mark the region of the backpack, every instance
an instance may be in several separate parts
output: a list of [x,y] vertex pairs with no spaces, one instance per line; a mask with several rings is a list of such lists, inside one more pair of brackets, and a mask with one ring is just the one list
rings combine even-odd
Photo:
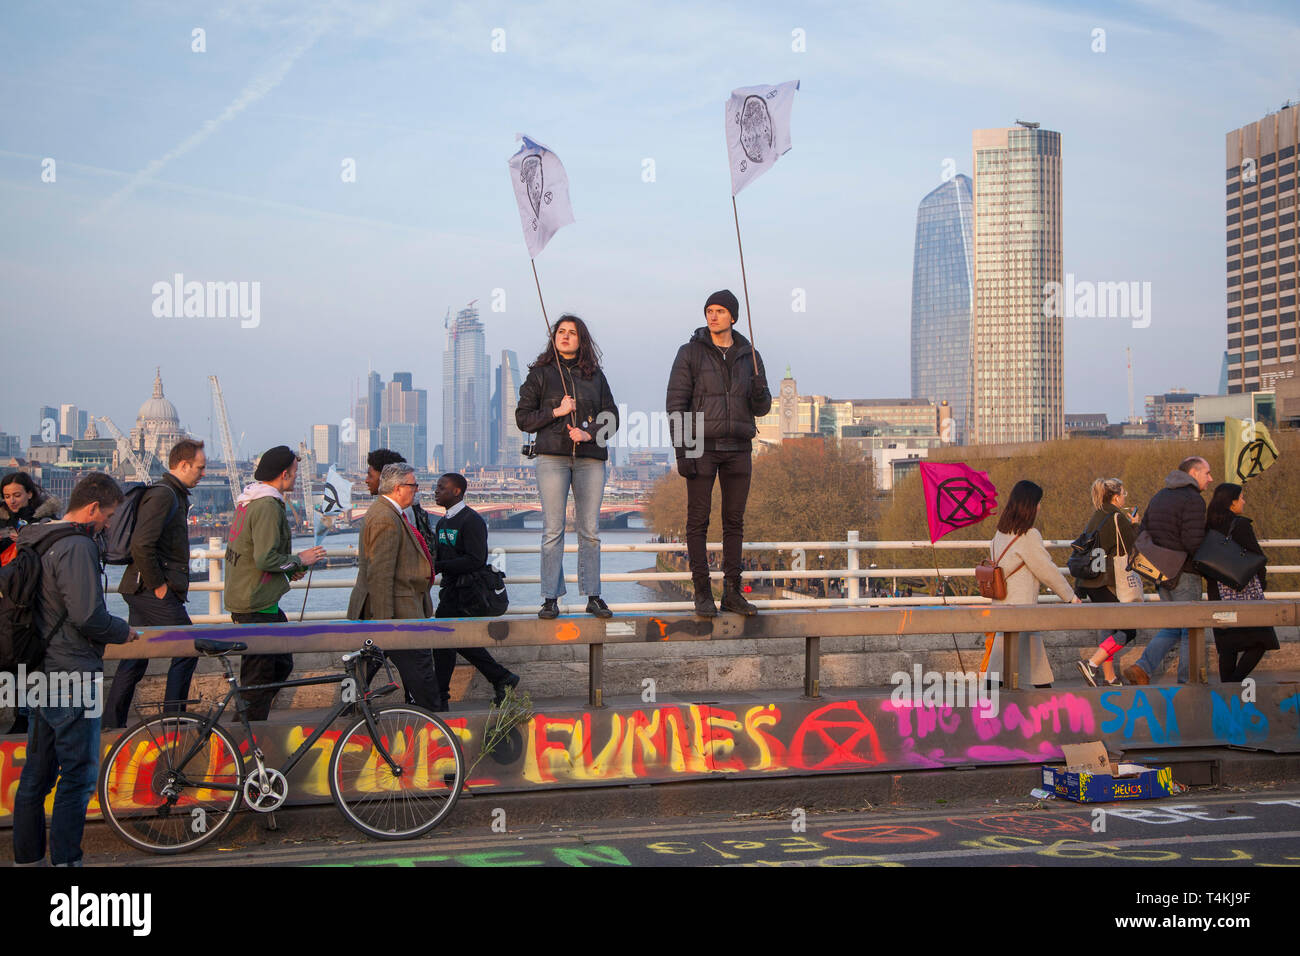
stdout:
[[495,617],[504,614],[508,608],[509,601],[505,583],[505,575],[490,565],[486,565],[478,570],[458,577],[449,591],[449,596],[459,610],[460,616],[473,617]]
[[105,548],[104,563],[114,565],[128,565],[132,562],[131,549],[131,541],[137,522],[140,503],[149,491],[157,487],[165,487],[172,499],[172,504],[164,523],[170,522],[179,507],[175,492],[167,485],[156,485],[134,484],[126,490],[124,500],[119,506],[105,532]]
[[1099,528],[1090,532],[1084,531],[1071,544],[1071,553],[1067,561],[1067,571],[1080,582],[1097,580],[1105,576],[1107,555],[1104,548],[1100,547]]
[[66,608],[48,635],[41,636],[36,621],[36,604],[40,591],[43,556],[54,543],[72,534],[85,534],[81,528],[72,523],[50,530],[36,546],[20,542],[11,561],[0,570],[0,670],[12,672],[21,664],[31,668],[38,667],[43,659],[49,638],[60,629],[67,617]]

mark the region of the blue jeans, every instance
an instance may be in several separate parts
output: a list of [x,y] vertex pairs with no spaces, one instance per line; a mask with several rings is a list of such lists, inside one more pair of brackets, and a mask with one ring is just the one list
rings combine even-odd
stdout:
[[[1188,649],[1189,633],[1186,628],[1165,628],[1158,631],[1143,652],[1136,665],[1152,679],[1158,678],[1163,670],[1165,657],[1177,644],[1178,648],[1178,661],[1177,678],[1179,683],[1186,683],[1188,679]],[[1160,601],[1187,602],[1201,600],[1202,578],[1195,573],[1184,571],[1177,580],[1173,589],[1157,588]]]
[[39,863],[46,855],[45,799],[57,780],[58,786],[53,807],[49,843],[51,863],[55,865],[80,865],[82,857],[81,843],[88,803],[96,788],[100,751],[100,717],[88,717],[84,707],[45,707],[30,708],[27,754],[14,801],[13,817],[14,863]]
[[575,524],[579,539],[578,576],[580,593],[595,597],[601,593],[598,524],[606,475],[606,463],[599,459],[550,455],[541,455],[537,458],[536,473],[542,508],[543,528],[541,547],[541,595],[544,600],[558,598],[566,593],[563,564],[566,510],[570,486],[573,491],[575,506]]

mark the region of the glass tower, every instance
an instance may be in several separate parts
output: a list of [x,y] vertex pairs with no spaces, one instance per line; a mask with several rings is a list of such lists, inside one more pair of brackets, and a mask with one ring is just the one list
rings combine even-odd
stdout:
[[974,271],[972,325],[972,392],[967,443],[1041,442],[1064,437],[1063,358],[1063,317],[1047,307],[1049,283],[1063,283],[1061,199],[1061,133],[1038,128],[1038,123],[1018,123],[1017,127],[974,131]]
[[489,391],[491,382],[491,370],[485,344],[485,330],[476,309],[470,307],[460,311],[448,327],[443,367],[443,443],[446,460],[444,467],[452,471],[480,468],[490,463],[489,441],[490,421]]
[[964,438],[969,397],[972,287],[973,225],[972,181],[967,175],[957,175],[929,193],[918,206],[914,254],[911,320],[911,344],[912,398],[937,403],[946,399],[952,408],[956,434],[944,437],[956,443]]

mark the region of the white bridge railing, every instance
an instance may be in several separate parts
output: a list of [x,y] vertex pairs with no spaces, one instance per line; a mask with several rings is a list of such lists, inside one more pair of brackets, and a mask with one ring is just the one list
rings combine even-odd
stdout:
[[[802,554],[801,570],[761,569],[744,571],[741,578],[752,581],[843,580],[845,598],[802,597],[752,601],[758,608],[798,608],[911,605],[928,606],[941,600],[950,605],[990,603],[980,596],[950,596],[943,600],[927,593],[909,597],[878,597],[863,593],[862,579],[894,580],[905,578],[973,578],[975,564],[988,553],[988,541],[940,541],[932,545],[927,541],[859,541],[857,531],[850,531],[845,541],[746,542],[744,552],[789,552],[797,559]],[[206,561],[209,580],[190,583],[191,592],[208,592],[208,614],[192,614],[193,623],[229,622],[230,616],[222,607],[225,545],[221,538],[211,537],[206,548],[191,549],[191,562]],[[972,552],[975,556],[954,567],[880,568],[869,561],[870,552],[913,550],[934,555],[931,550]],[[690,572],[643,571],[630,573],[602,573],[601,582],[691,581]],[[685,553],[685,543],[644,543],[623,545],[602,544],[601,553]],[[615,612],[692,610],[693,604],[687,600],[609,604]],[[846,551],[845,568],[808,569],[809,556]],[[490,558],[494,563],[507,554],[540,554],[540,543],[536,546],[506,546],[491,549]],[[356,576],[347,578],[311,581],[312,589],[353,588]],[[1300,539],[1262,540],[1261,546],[1267,554],[1271,548],[1300,548]],[[304,620],[343,620],[342,611],[309,611]],[[507,574],[507,584],[538,584],[541,577]],[[1269,574],[1300,573],[1300,565],[1269,565]],[[332,557],[357,556],[356,546],[326,550]],[[1300,592],[1268,592],[1268,598],[1300,600]],[[1044,543],[1051,549],[1069,549],[1070,540],[1049,540]],[[582,613],[584,605],[561,606],[561,613]],[[508,613],[535,615],[535,607],[520,607]],[[306,579],[290,584],[292,590],[306,589]],[[709,551],[721,552],[721,543],[708,543]],[[1059,600],[1049,593],[1041,599],[1045,604]],[[565,546],[565,553],[577,553],[577,544]],[[577,584],[577,575],[566,575],[565,581]],[[868,552],[867,567],[862,567],[863,552]],[[711,577],[721,579],[721,571],[713,571]]]

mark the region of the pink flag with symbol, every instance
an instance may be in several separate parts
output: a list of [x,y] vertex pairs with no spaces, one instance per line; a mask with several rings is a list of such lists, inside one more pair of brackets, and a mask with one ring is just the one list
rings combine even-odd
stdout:
[[997,490],[985,472],[975,470],[963,463],[939,463],[921,462],[920,467],[927,509],[927,516],[931,543],[959,528],[979,522],[997,510]]

